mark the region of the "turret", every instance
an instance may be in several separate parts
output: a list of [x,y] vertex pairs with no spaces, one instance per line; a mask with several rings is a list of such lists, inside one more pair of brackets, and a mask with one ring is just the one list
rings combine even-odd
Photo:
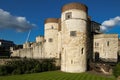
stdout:
[[45,32],[45,53],[44,53],[46,58],[58,58],[59,54],[58,53],[58,25],[59,27],[58,23],[58,19],[56,18],[49,18],[45,20],[45,30],[44,28]]
[[87,12],[88,14],[88,9],[84,4],[78,3],[69,3],[71,4],[66,4],[66,5],[62,7],[61,23],[62,31],[61,29],[62,33],[62,49],[61,66],[61,70],[67,72],[71,72],[75,73],[84,72],[87,70],[87,56],[89,53],[90,43],[88,43],[90,39],[90,35],[89,37],[90,31],[90,26],[88,26],[88,17]]

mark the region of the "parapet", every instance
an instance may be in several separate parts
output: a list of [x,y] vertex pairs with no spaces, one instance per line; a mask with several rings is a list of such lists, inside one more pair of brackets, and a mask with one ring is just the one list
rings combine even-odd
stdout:
[[118,34],[96,34],[98,35],[94,35],[94,39],[105,38],[118,38]]
[[36,39],[37,44],[39,42],[43,42],[44,40],[44,36],[37,36]]
[[86,5],[79,3],[71,3],[64,5],[62,8],[62,12],[64,12],[71,9],[77,9],[82,10],[86,12],[88,12],[88,9]]
[[46,19],[44,23],[46,24],[47,23],[58,23],[58,20],[60,19],[56,18],[49,18],[47,19]]

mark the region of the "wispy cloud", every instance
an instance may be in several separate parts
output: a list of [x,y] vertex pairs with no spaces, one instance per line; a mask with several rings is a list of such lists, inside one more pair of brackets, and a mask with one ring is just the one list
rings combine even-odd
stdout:
[[37,26],[34,24],[32,24],[28,21],[27,21],[25,17],[14,16],[9,13],[10,12],[5,11],[2,9],[0,9],[0,28],[3,29],[13,29],[17,31],[18,32],[22,32],[27,31],[35,27]]
[[115,27],[116,26],[120,25],[120,16],[116,16],[118,17],[112,18],[103,22],[100,27],[102,32],[104,32],[111,28]]

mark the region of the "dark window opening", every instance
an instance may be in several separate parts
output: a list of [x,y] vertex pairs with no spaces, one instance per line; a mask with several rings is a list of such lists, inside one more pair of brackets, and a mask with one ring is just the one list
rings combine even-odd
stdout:
[[53,39],[51,38],[50,37],[48,41],[50,42],[53,42]]
[[72,17],[69,15],[67,15],[68,20],[70,18]]
[[66,13],[65,17],[66,15],[66,19],[68,19],[72,18],[72,12],[67,12],[69,13]]
[[95,62],[98,62],[99,60],[99,52],[95,52]]
[[83,52],[84,48],[81,49],[81,54],[83,54]]
[[46,42],[46,39],[44,39],[44,42]]
[[70,36],[76,36],[76,31],[70,31]]
[[99,46],[99,43],[97,43],[97,46]]
[[54,29],[53,25],[51,28],[52,29]]
[[71,60],[71,64],[73,64],[73,60]]
[[60,61],[61,59],[61,51],[59,55],[60,57]]
[[109,40],[107,43],[107,46],[109,46]]
[[98,45],[100,44],[95,42],[95,47],[100,46]]

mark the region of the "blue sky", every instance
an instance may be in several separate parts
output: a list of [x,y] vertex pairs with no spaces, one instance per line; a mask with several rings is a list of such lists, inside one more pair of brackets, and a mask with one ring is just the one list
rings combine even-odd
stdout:
[[[39,35],[44,35],[44,19],[53,17],[58,18],[61,16],[61,10],[62,6],[68,3],[73,2],[80,2],[87,5],[89,10],[89,16],[91,16],[92,20],[96,21],[97,22],[101,23],[106,20],[108,20],[117,16],[120,16],[120,0],[0,0],[0,9],[1,9],[10,13],[10,15],[18,17],[23,17],[32,24],[34,24],[39,27],[34,27],[31,32],[30,36],[29,41],[35,41],[35,37]],[[21,44],[25,43],[28,33],[27,29],[25,32],[18,32],[14,29],[8,28],[0,28],[0,38],[7,40],[11,40],[15,42],[17,44]],[[120,34],[120,26],[117,26],[107,31],[107,33],[116,33]],[[0,18],[1,20],[1,16]]]

